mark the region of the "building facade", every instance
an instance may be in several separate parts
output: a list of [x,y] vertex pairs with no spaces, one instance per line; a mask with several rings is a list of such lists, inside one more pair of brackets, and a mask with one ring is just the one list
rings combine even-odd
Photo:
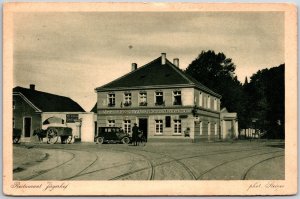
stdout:
[[85,112],[81,106],[71,99],[67,97],[52,94],[35,90],[35,86],[30,84],[30,88],[16,87],[13,90],[13,128],[22,132],[21,137],[21,141],[30,141],[34,139],[33,134],[34,130],[39,129],[47,129],[48,126],[63,126],[72,128],[72,132],[75,139],[88,142],[93,142],[94,138],[94,114]]
[[180,139],[189,141],[212,140],[218,140],[223,138],[220,120],[220,102],[221,96],[203,85],[189,76],[179,69],[179,60],[175,58],[172,64],[166,57],[166,53],[162,53],[160,57],[141,67],[137,68],[137,64],[132,64],[132,71],[129,73],[111,82],[95,89],[97,93],[97,123],[98,127],[113,126],[122,127],[124,131],[130,133],[135,122],[144,133],[148,140],[161,139]]

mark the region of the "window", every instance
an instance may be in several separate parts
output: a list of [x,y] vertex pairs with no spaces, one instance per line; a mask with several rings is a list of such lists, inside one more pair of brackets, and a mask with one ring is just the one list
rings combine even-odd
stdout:
[[164,105],[163,96],[163,92],[155,92],[155,101],[156,99],[155,105]]
[[215,135],[217,135],[217,123],[215,123],[214,128]]
[[200,92],[199,99],[199,106],[203,106],[203,96],[202,92]]
[[110,127],[114,127],[115,125],[115,120],[108,120],[107,122],[107,126]]
[[181,120],[174,120],[174,133],[177,134],[181,134]]
[[163,132],[163,121],[161,120],[155,120],[155,133],[158,134],[162,134]]
[[130,135],[131,131],[131,121],[129,120],[124,120],[124,126],[123,124],[124,130],[125,133],[129,133]]
[[131,104],[131,93],[124,93],[124,106],[130,106]]
[[214,110],[217,110],[217,98],[214,98]]
[[210,126],[210,122],[208,122],[208,135],[210,135],[211,127]]
[[140,92],[139,97],[139,105],[142,106],[147,106],[147,93],[145,92]]
[[210,108],[210,102],[211,104],[210,96],[208,94],[207,101],[207,108]]
[[115,105],[115,94],[108,94],[108,106],[110,107],[114,107]]
[[182,104],[181,99],[181,91],[174,91],[173,94],[174,98],[173,101],[173,105],[181,105]]
[[199,126],[200,135],[202,135],[202,122],[200,120],[200,128]]

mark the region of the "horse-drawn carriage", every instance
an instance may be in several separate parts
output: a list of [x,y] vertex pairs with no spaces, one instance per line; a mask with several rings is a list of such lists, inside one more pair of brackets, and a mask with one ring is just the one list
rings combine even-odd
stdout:
[[43,141],[43,138],[46,138],[48,144],[55,144],[59,139],[60,138],[62,144],[69,144],[72,142],[73,136],[72,132],[72,128],[68,127],[56,126],[49,126],[46,130],[40,129],[35,130],[33,135],[37,135],[40,141]]

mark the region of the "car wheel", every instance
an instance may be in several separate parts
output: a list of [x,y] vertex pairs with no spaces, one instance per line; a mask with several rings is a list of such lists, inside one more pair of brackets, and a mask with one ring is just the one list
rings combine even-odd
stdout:
[[97,143],[102,144],[104,141],[103,137],[99,137],[98,139],[97,137]]
[[122,139],[122,143],[125,144],[129,144],[130,140],[129,137],[125,137]]

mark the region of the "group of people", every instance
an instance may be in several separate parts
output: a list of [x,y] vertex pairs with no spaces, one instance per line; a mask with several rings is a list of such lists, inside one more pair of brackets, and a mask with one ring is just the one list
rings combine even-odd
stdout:
[[143,131],[140,130],[136,123],[134,123],[134,125],[132,129],[132,144],[135,146],[137,146],[144,141],[145,141],[144,138]]

